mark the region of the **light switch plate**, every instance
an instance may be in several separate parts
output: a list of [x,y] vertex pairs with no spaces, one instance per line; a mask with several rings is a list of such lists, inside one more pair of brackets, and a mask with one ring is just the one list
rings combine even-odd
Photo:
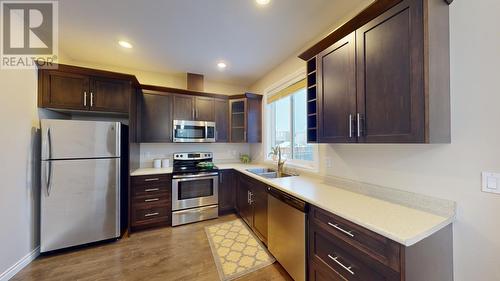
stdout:
[[499,193],[500,195],[500,175],[499,173],[487,172],[482,172],[482,191],[486,192],[495,193]]

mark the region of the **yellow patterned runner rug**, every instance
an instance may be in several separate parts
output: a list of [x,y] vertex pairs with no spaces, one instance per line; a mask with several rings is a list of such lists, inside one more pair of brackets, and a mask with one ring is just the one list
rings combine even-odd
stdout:
[[224,281],[232,280],[269,265],[275,262],[274,257],[269,254],[267,250],[248,228],[244,222],[240,219],[236,219],[227,222],[205,227],[205,229],[219,274],[221,280]]

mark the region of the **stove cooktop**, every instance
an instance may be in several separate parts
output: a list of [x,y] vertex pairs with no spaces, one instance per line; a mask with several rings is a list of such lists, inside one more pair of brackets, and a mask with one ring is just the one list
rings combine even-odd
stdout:
[[218,168],[215,166],[208,168],[200,167],[196,166],[200,163],[204,163],[207,162],[211,163],[213,160],[213,154],[208,152],[188,152],[184,153],[174,153],[173,170],[173,174],[189,174],[196,173],[213,172],[217,172]]

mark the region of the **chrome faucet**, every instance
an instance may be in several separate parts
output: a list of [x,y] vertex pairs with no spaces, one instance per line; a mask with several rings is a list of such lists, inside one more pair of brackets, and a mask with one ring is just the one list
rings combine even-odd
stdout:
[[277,172],[277,176],[281,178],[284,173],[284,165],[286,161],[287,160],[282,160],[282,157],[281,148],[278,144],[276,147],[272,148],[272,150],[270,153],[270,154],[278,157],[277,167],[278,166]]

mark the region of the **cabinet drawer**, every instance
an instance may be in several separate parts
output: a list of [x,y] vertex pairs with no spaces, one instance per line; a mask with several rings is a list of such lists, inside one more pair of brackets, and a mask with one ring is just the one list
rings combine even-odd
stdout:
[[389,239],[346,220],[316,207],[312,207],[310,215],[311,224],[315,224],[334,237],[347,243],[371,258],[391,268],[396,271],[400,272],[400,250],[401,246],[397,243]]
[[[346,243],[342,246],[338,242],[335,237],[331,236],[328,232],[324,231],[317,226],[312,226],[310,229],[310,258],[320,267],[326,272],[330,271],[330,274],[319,274],[325,276],[329,275],[338,277],[340,278],[332,278],[335,280],[351,280],[355,281],[366,280],[374,281],[393,280],[389,278],[386,278],[383,273],[378,271],[370,265],[364,262],[356,253],[345,247]],[[322,278],[317,279],[322,280]]]
[[162,222],[168,223],[170,220],[171,211],[168,207],[162,206],[150,206],[146,208],[133,208],[132,212],[132,226],[141,226],[150,224],[154,224]]
[[139,176],[135,176],[131,178],[131,182],[133,186],[142,186],[146,185],[149,186],[169,185],[170,179],[170,175],[168,175],[162,174],[164,175],[159,175]]
[[135,206],[148,205],[159,205],[171,207],[171,198],[169,193],[163,192],[156,192],[142,196],[135,196],[132,200],[132,201]]

